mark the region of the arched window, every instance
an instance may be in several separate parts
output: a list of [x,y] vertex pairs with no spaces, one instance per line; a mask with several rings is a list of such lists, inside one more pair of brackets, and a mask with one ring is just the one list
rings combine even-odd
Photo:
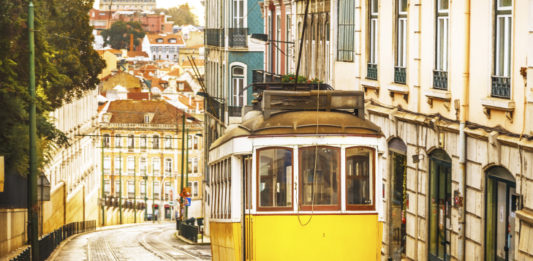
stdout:
[[232,97],[231,101],[233,106],[243,106],[243,99],[244,77],[244,68],[240,66],[233,66],[232,69]]
[[516,186],[515,179],[509,171],[502,167],[493,167],[487,170],[485,207],[486,211],[485,224],[485,260],[512,260],[514,255],[515,237],[515,214],[518,201],[518,196],[515,189]]
[[165,161],[164,169],[165,175],[166,176],[171,176],[172,170],[172,159],[170,158],[166,158]]

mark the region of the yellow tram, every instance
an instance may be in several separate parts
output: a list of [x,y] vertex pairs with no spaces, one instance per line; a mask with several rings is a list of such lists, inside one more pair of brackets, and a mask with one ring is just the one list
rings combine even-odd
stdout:
[[364,100],[362,92],[325,90],[321,87],[287,91],[288,85],[275,88],[268,86],[253,86],[259,101],[253,109],[245,114],[241,124],[228,128],[225,134],[213,143],[209,150],[210,217],[209,224],[213,260],[273,260],[380,260],[383,222],[382,175],[384,167],[385,140],[378,126],[363,118]]

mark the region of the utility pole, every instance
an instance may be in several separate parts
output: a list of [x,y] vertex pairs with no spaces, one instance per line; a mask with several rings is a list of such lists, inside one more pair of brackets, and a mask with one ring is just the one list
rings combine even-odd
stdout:
[[145,185],[144,183],[145,190],[144,199],[145,204],[144,205],[144,221],[148,220],[147,219],[147,195],[148,193],[147,188],[147,184],[148,180],[147,177],[146,170],[148,166],[147,167],[147,162],[148,160],[146,159],[145,163],[144,176]]
[[104,180],[104,143],[105,145],[104,137],[102,137],[101,152],[101,199],[103,200],[101,208],[102,214],[102,226],[105,226],[105,196],[104,185],[105,187]]
[[[187,186],[188,188],[188,175],[189,171],[188,167],[189,153],[189,129],[187,129],[186,132],[186,143],[185,143],[187,147],[186,148],[186,158],[185,160],[186,164],[185,168],[186,178],[185,183]],[[188,206],[185,206],[185,219],[188,219]]]
[[[133,207],[134,211],[134,223],[137,223],[137,213],[136,196],[136,190],[137,192],[136,185],[137,185],[136,180],[136,174],[135,163],[134,166],[134,203]],[[134,158],[135,160],[135,157]]]
[[[123,224],[122,205],[122,155],[120,150],[119,157],[119,178],[119,210],[120,224]],[[120,139],[120,136],[119,137]]]
[[182,118],[182,139],[181,158],[181,170],[180,189],[180,219],[182,222],[183,218],[183,203],[184,205],[182,194],[183,194],[184,186],[184,162],[185,136],[185,121],[186,117],[185,115],[185,111],[183,111]]
[[153,224],[155,221],[155,176],[153,168],[152,169],[152,218]]
[[30,166],[28,178],[28,204],[29,229],[28,227],[29,235],[29,240],[31,244],[31,248],[32,260],[39,260],[38,224],[38,217],[37,212],[39,207],[37,203],[37,150],[36,141],[37,137],[36,128],[36,105],[35,101],[36,97],[35,84],[35,60],[34,37],[34,6],[32,1],[30,0],[29,4],[28,15],[29,45],[29,83],[30,105],[29,117],[30,155]]

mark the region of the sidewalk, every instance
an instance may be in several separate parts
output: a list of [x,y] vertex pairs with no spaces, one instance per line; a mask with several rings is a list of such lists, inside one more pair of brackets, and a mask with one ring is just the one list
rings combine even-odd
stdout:
[[210,237],[204,235],[203,238],[203,242],[201,238],[199,241],[201,242],[194,242],[180,235],[179,236],[179,231],[176,231],[174,234],[175,239],[179,240],[186,243],[190,245],[209,245],[211,244]]

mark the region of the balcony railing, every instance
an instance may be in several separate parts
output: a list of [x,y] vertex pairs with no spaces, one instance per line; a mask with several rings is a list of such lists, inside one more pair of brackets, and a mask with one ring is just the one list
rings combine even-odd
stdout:
[[255,83],[261,83],[263,82],[268,83],[277,82],[281,82],[282,75],[277,74],[268,72],[261,70],[253,70],[252,73],[252,82]]
[[224,45],[224,29],[205,29],[206,46],[207,45],[223,47]]
[[212,97],[208,97],[206,100],[207,105],[207,109],[208,113],[209,113],[218,119],[222,121],[224,121],[224,113],[222,113],[223,107],[223,103],[221,103],[214,98]]
[[440,71],[434,70],[433,73],[433,85],[434,89],[447,90],[447,81],[448,83],[447,71]]
[[395,83],[404,84],[406,83],[406,68],[404,67],[395,67],[394,70],[394,81]]
[[228,106],[228,111],[229,117],[241,117],[242,115],[242,107],[240,106]]
[[365,78],[373,80],[377,80],[378,71],[377,70],[377,64],[370,64],[370,62],[367,66],[367,77]]
[[247,42],[248,28],[229,28],[228,31],[228,43],[229,47],[247,47]]
[[492,76],[492,82],[491,87],[492,85],[491,92],[491,96],[493,97],[510,99],[510,79],[509,77],[497,76]]

